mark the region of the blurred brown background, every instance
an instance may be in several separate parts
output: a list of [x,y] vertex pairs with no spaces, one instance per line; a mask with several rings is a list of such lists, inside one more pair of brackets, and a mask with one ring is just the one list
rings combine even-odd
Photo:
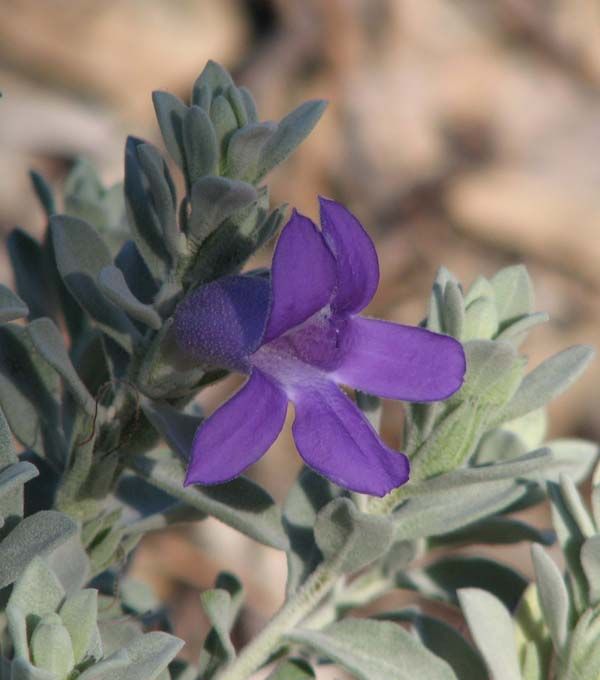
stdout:
[[[262,118],[278,118],[306,98],[321,97],[331,101],[325,116],[299,151],[270,177],[274,202],[287,202],[314,216],[316,193],[343,199],[368,227],[378,244],[383,280],[370,313],[414,324],[424,315],[429,286],[438,266],[443,263],[467,283],[508,263],[526,262],[536,285],[539,309],[550,311],[552,323],[535,331],[527,347],[532,364],[577,341],[599,345],[600,333],[600,6],[596,0],[102,0],[0,0],[0,205],[0,228],[4,236],[16,223],[38,234],[44,225],[26,174],[30,166],[43,171],[57,188],[76,157],[83,154],[96,164],[107,183],[121,179],[123,142],[128,132],[160,143],[150,98],[151,89],[166,89],[185,98],[207,58],[218,60],[255,93]],[[249,601],[237,633],[239,640],[261,623],[281,599],[286,571],[283,556],[257,546],[210,520],[194,528],[148,537],[136,558],[134,572],[152,582],[161,597],[168,598],[179,633],[191,642],[186,652],[192,659],[205,630],[195,589],[209,587],[219,569],[232,568],[244,579]],[[552,406],[551,434],[600,438],[597,414],[599,362],[574,388]],[[284,435],[254,472],[280,500],[299,467],[289,435]],[[387,403],[383,431],[390,442],[397,443],[400,407]],[[203,397],[211,409],[236,383],[232,379]],[[2,279],[10,279],[5,254],[1,254]],[[518,568],[531,571],[526,550]]]

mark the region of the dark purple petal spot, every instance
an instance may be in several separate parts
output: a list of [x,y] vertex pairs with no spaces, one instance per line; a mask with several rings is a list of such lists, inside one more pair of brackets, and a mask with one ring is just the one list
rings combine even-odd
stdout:
[[229,276],[199,287],[180,304],[174,315],[174,329],[176,341],[181,350],[200,364],[243,372],[249,372],[248,357],[259,347],[265,328],[269,305],[270,290],[268,281],[255,276]]

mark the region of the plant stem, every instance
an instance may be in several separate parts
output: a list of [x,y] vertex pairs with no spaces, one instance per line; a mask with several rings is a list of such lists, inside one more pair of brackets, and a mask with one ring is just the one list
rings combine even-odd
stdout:
[[341,574],[340,567],[343,561],[344,551],[333,559],[322,563],[313,573],[306,582],[283,606],[260,633],[242,651],[240,655],[217,676],[217,680],[247,680],[252,673],[265,663],[280,645],[286,632],[293,628],[309,615],[317,604],[334,586]]

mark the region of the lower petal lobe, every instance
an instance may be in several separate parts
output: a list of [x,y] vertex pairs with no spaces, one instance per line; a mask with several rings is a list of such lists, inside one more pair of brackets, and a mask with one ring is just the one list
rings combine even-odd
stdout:
[[185,481],[186,485],[197,483],[206,485],[223,483],[236,477],[263,455],[275,440],[284,425],[287,407],[287,398],[283,392],[259,370],[254,369],[250,377],[240,390],[221,406],[198,428],[193,442],[192,453]]
[[388,448],[380,439],[370,424],[354,403],[331,382],[323,381],[311,389],[306,388],[298,392],[294,400],[296,415],[293,427],[293,435],[300,454],[308,466],[340,486],[354,491],[378,496],[382,496],[409,480],[409,463],[405,455]]
[[461,344],[452,337],[431,332],[426,329],[361,317],[352,317],[347,323],[342,341],[343,359],[341,364],[330,377],[335,381],[366,392],[383,397],[408,401],[425,402],[448,398],[462,386],[466,367],[465,355]]

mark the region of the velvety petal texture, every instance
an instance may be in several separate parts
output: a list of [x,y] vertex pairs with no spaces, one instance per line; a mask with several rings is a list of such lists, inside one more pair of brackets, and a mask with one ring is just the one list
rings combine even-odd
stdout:
[[446,399],[461,387],[466,369],[465,355],[461,344],[452,337],[435,333],[419,327],[414,327],[363,317],[354,317],[346,324],[343,342],[343,361],[331,376],[336,381],[365,392],[387,398],[409,401],[422,402]]
[[342,487],[377,496],[383,496],[392,489],[406,482],[409,477],[409,463],[405,455],[390,449],[382,442],[370,424],[354,403],[333,384],[326,381],[311,390],[305,390],[298,394],[294,402],[296,415],[293,427],[293,434],[299,453],[307,464],[313,469]]
[[269,281],[255,276],[228,276],[199,287],[180,304],[174,317],[174,330],[176,342],[185,353],[200,364],[243,372],[249,372],[248,356],[254,352],[261,343],[267,318],[270,295]]
[[335,295],[332,301],[332,306],[336,314],[356,313],[362,310],[373,298],[379,282],[379,267],[377,255],[373,242],[358,220],[342,205],[334,201],[320,197],[320,212],[323,235],[335,258],[337,283]]
[[277,244],[273,257],[271,278],[272,288],[272,302],[264,342],[269,342],[291,328],[300,324],[329,303],[336,281],[336,263],[321,234],[312,221],[294,211],[290,220],[282,232]]
[[191,458],[186,477],[185,484],[219,484],[235,478],[264,454],[274,441],[282,429],[285,420],[287,407],[287,398],[280,388],[258,370],[254,370],[248,380],[241,389],[212,414],[198,429],[193,442]]

